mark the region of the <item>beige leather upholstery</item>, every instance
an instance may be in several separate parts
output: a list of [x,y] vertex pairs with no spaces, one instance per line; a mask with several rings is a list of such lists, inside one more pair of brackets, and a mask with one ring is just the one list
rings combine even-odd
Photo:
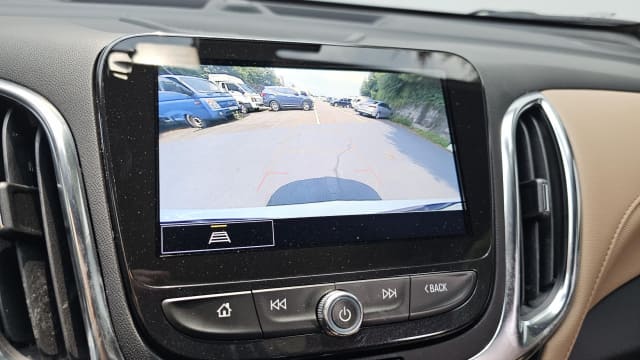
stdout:
[[544,360],[565,359],[569,356],[587,312],[606,295],[633,278],[640,275],[640,94],[608,91],[582,90],[550,90],[543,93],[553,106],[565,125],[575,156],[580,184],[582,219],[578,279],[574,295],[565,319],[546,346],[543,355]]

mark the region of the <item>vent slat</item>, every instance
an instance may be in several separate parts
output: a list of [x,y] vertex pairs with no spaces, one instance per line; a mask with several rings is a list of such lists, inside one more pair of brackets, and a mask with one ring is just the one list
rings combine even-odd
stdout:
[[539,306],[556,283],[557,277],[564,265],[562,227],[564,215],[562,209],[564,205],[562,190],[563,175],[560,165],[558,148],[547,118],[539,107],[534,106],[521,115],[516,130],[516,143],[522,230],[522,252],[523,304],[527,307]]
[[62,218],[57,191],[53,166],[49,148],[43,135],[42,130],[38,130],[35,141],[35,147],[37,176],[42,212],[43,226],[49,261],[50,271],[52,275],[52,282],[62,334],[66,351],[73,358],[86,358],[88,354],[84,351],[87,346],[83,330],[80,304],[73,276],[72,264],[64,260],[69,259],[70,255],[65,239],[65,229],[63,224],[58,220]]
[[[30,324],[24,293],[20,279],[16,274],[20,274],[16,254],[16,249],[12,242],[0,238],[0,330],[9,341],[22,345],[27,344],[33,341],[33,336]],[[7,106],[0,109],[0,120],[4,122],[6,118],[10,116],[11,112]],[[5,180],[4,167],[4,163],[1,155],[0,157],[0,179]],[[4,103],[0,103],[0,105],[7,105]],[[2,220],[6,221],[3,215]]]
[[[59,350],[56,335],[56,319],[53,311],[47,264],[47,255],[40,238],[33,238],[18,234],[14,237],[20,275],[24,291],[27,308],[37,348],[44,354],[50,356],[57,355]],[[36,186],[34,174],[35,169],[33,144],[35,137],[35,129],[29,126],[26,116],[13,109],[7,112],[2,130],[4,169],[7,183],[15,185]],[[29,204],[28,207],[37,207],[39,204]]]
[[523,244],[523,258],[524,284],[524,292],[525,299],[534,299],[539,296],[540,288],[539,265],[540,261],[539,256],[539,230],[537,222],[530,222],[523,224],[523,231],[524,239],[526,239]]
[[0,245],[0,341],[15,347],[11,351],[22,354],[27,358],[82,359],[89,357],[79,298],[67,243],[65,224],[58,195],[57,181],[47,139],[38,122],[29,111],[0,97],[0,116],[2,130],[0,136]]
[[20,273],[25,294],[26,303],[37,348],[46,355],[53,356],[58,354],[58,346],[56,336],[56,327],[52,304],[50,288],[48,281],[46,257],[46,253],[40,244],[30,241],[21,241],[16,244],[19,268]]
[[535,178],[534,173],[534,163],[532,151],[531,136],[530,138],[529,130],[525,125],[523,121],[518,123],[516,136],[518,140],[516,144],[517,146],[518,164],[518,174],[520,183],[526,182]]
[[0,239],[0,281],[0,329],[9,341],[20,344],[26,344],[32,341],[33,337],[27,310],[24,292],[19,276],[15,275],[19,273],[15,247],[8,241]]
[[[548,127],[544,127],[542,121],[546,122],[546,118],[539,119],[531,113],[526,122],[529,126],[535,140],[532,142],[534,157],[535,177],[543,179],[548,183],[551,177],[550,165],[548,155],[552,145],[547,142],[552,137],[548,131]],[[554,248],[552,236],[552,220],[548,217],[541,217],[537,221],[539,228],[539,273],[539,282],[540,290],[544,291],[554,284]],[[553,213],[551,207],[548,213]]]
[[544,139],[548,136],[544,131],[540,122],[533,114],[529,114],[528,118],[522,121],[528,128],[531,135],[531,147],[532,156],[534,160],[532,164],[534,168],[534,177],[548,179],[550,171],[547,156],[548,149]]
[[21,111],[13,108],[6,113],[2,129],[2,148],[5,176],[5,180],[10,183],[18,184],[28,186],[36,186],[33,142],[35,138],[35,128],[28,124],[33,121],[28,115]]

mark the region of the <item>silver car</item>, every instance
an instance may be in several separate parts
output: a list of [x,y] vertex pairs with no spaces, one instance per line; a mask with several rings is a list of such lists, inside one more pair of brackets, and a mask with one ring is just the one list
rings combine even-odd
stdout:
[[392,115],[392,110],[389,105],[385,103],[380,101],[371,100],[366,102],[362,103],[358,106],[357,111],[359,114],[373,117],[377,119],[384,118],[388,118]]

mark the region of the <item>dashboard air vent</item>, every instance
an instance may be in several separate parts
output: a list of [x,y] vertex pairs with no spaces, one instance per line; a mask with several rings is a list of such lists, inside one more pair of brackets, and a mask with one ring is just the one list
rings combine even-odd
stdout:
[[542,306],[559,279],[563,277],[566,266],[567,234],[565,181],[560,153],[552,128],[541,106],[532,106],[522,113],[518,120],[516,132],[517,172],[519,187],[520,216],[522,236],[521,251],[522,265],[521,269],[522,283],[522,307],[521,311],[525,314],[532,309]]
[[29,358],[75,359],[88,357],[86,335],[82,320],[79,296],[76,287],[61,204],[58,197],[58,187],[48,139],[38,122],[28,110],[10,100],[0,98],[0,222],[0,350],[0,354],[9,352],[11,358],[23,355]]

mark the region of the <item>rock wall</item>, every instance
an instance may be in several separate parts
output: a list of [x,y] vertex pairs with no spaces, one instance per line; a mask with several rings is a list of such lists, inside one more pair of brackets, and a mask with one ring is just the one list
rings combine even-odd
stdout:
[[446,112],[443,106],[434,106],[427,104],[420,104],[418,105],[408,105],[395,109],[394,113],[411,120],[414,126],[433,132],[450,140],[450,136]]

